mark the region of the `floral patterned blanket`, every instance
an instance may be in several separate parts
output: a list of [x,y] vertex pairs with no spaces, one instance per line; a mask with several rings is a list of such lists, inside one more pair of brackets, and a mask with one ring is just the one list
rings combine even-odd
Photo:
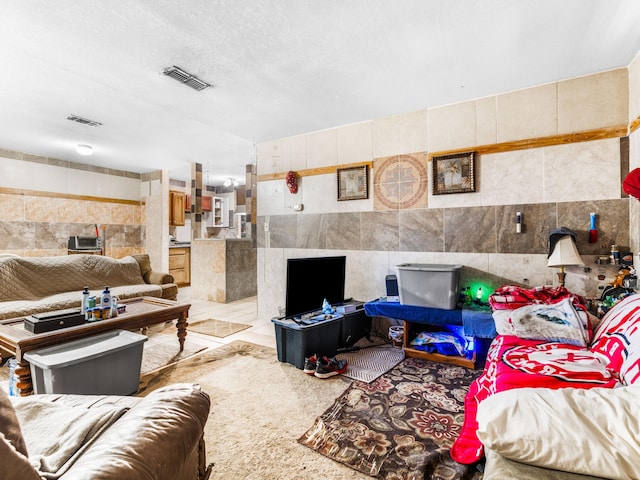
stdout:
[[453,480],[478,480],[483,477],[474,465],[463,465],[451,459],[449,450],[461,430],[464,417],[464,398],[472,381],[480,375],[481,371],[419,359],[407,358],[389,372],[371,383],[354,382],[314,424],[298,441],[324,455],[370,476],[385,480],[417,480],[430,479]]

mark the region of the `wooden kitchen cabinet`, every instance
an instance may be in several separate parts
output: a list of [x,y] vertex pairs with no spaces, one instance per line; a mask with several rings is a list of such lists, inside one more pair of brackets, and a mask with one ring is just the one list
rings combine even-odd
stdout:
[[[204,194],[201,198],[201,208],[203,212],[212,212],[212,204],[213,204],[211,196],[204,196]],[[187,194],[186,197],[185,211],[190,213],[191,209],[191,195]]]
[[170,199],[169,214],[169,222],[170,226],[185,226],[185,205],[186,195],[184,192],[176,191],[170,191],[169,194]]
[[190,248],[184,247],[174,247],[169,249],[169,272],[174,278],[174,282],[179,286],[185,286],[190,285]]
[[213,197],[209,196],[202,196],[202,211],[205,212],[210,212],[212,211]]

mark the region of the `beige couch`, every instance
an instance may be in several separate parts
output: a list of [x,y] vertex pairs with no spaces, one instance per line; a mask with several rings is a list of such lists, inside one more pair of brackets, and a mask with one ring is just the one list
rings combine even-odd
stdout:
[[26,397],[8,397],[0,390],[0,475],[3,480],[34,480],[49,479],[72,480],[205,480],[209,476],[211,468],[206,463],[203,435],[210,408],[210,397],[196,384],[174,384],[151,392],[145,398],[112,396],[46,394]]
[[85,286],[89,287],[92,295],[99,296],[106,286],[120,299],[147,296],[176,300],[178,289],[171,274],[152,271],[148,254],[141,254],[118,259],[97,255],[82,255],[76,255],[45,257],[28,257],[6,256],[0,257],[0,320],[29,315],[34,313],[72,308],[81,306],[82,291]]

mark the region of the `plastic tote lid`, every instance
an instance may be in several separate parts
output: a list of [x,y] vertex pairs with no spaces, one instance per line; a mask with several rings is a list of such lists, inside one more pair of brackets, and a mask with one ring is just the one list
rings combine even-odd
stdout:
[[411,270],[429,271],[446,272],[450,272],[462,269],[464,267],[461,265],[433,264],[408,263],[396,265],[396,268],[400,269]]

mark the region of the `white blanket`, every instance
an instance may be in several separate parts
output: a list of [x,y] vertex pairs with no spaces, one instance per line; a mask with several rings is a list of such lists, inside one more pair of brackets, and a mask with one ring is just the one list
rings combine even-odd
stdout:
[[27,401],[17,401],[14,405],[26,443],[30,462],[38,471],[43,478],[50,479],[57,479],[67,471],[73,463],[89,446],[96,438],[128,410],[127,409],[113,406],[97,408],[71,407],[57,404],[53,402],[38,401],[32,397]]

